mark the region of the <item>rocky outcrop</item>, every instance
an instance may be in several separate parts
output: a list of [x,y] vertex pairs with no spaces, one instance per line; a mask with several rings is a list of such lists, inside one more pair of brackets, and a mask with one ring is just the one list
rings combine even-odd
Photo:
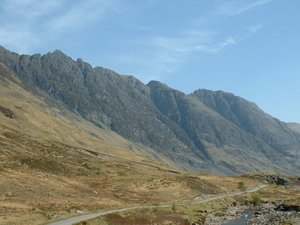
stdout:
[[292,211],[296,212],[300,212],[300,205],[293,204],[281,203],[283,204],[279,204],[275,209],[277,211],[281,211],[292,212]]
[[262,181],[266,183],[280,185],[286,185],[290,184],[290,182],[288,178],[278,176],[274,175],[266,175],[261,177],[261,181]]
[[248,177],[255,179],[257,179],[264,183],[270,184],[281,185],[289,185],[297,181],[297,178],[289,178],[284,176],[269,174],[257,174],[253,175],[249,175]]
[[2,106],[0,106],[0,112],[5,116],[11,119],[14,118],[15,118],[15,113],[11,110]]

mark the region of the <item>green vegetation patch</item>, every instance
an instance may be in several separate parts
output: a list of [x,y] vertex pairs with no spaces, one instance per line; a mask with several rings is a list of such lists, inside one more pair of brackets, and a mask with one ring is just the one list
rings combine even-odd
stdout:
[[32,158],[27,156],[21,155],[17,156],[14,159],[21,162],[21,164],[26,165],[32,169],[34,169],[39,170],[44,172],[60,174],[68,172],[68,169],[62,164],[58,162],[51,159],[45,158]]
[[261,197],[259,193],[253,193],[249,196],[251,197],[251,202],[256,206],[260,204],[261,202]]

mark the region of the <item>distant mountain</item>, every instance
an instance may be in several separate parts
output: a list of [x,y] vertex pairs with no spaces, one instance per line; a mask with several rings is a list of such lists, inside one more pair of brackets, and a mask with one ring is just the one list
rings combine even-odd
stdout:
[[103,129],[111,130],[147,149],[151,149],[175,163],[178,168],[195,171],[211,172],[221,174],[236,174],[261,171],[270,171],[291,174],[300,174],[300,159],[299,155],[300,141],[300,134],[296,132],[286,124],[265,113],[254,104],[232,94],[219,91],[200,90],[188,95],[173,89],[157,81],[152,81],[146,85],[131,76],[122,76],[108,69],[100,67],[93,68],[87,63],[79,59],[75,61],[60,51],[56,51],[43,55],[36,54],[31,56],[13,53],[1,47],[0,52],[0,61],[17,74],[28,90],[72,111]]

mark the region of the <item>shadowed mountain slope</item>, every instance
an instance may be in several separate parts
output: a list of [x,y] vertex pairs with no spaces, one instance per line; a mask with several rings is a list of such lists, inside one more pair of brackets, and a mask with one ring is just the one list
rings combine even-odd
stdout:
[[152,149],[158,154],[167,158],[172,161],[179,167],[187,170],[206,171],[222,174],[234,174],[258,171],[274,171],[283,173],[296,174],[300,172],[299,159],[300,135],[291,129],[284,123],[266,114],[254,104],[232,94],[218,91],[199,90],[189,95],[184,94],[156,81],[151,82],[145,85],[132,76],[122,76],[110,70],[99,67],[93,68],[88,64],[79,59],[75,61],[60,51],[55,51],[42,56],[37,54],[32,56],[16,54],[0,47],[0,61],[16,73],[19,78],[28,90],[52,102],[68,109],[102,129],[113,131],[146,149]]

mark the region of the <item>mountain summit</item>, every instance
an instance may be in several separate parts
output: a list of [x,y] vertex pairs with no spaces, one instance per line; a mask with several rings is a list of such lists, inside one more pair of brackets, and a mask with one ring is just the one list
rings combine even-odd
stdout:
[[47,101],[69,110],[103,129],[112,131],[137,144],[144,149],[154,150],[157,154],[166,158],[179,168],[185,170],[194,171],[211,172],[219,174],[237,174],[261,171],[269,171],[290,174],[300,174],[300,159],[299,155],[300,141],[300,134],[294,130],[287,124],[265,113],[253,103],[232,94],[220,91],[198,90],[191,94],[185,94],[157,81],[151,81],[146,85],[131,76],[122,76],[111,70],[100,67],[94,68],[79,58],[76,62],[59,50],[44,55],[36,54],[31,56],[15,54],[0,46],[0,62],[16,74],[26,88],[36,95],[42,96]]

